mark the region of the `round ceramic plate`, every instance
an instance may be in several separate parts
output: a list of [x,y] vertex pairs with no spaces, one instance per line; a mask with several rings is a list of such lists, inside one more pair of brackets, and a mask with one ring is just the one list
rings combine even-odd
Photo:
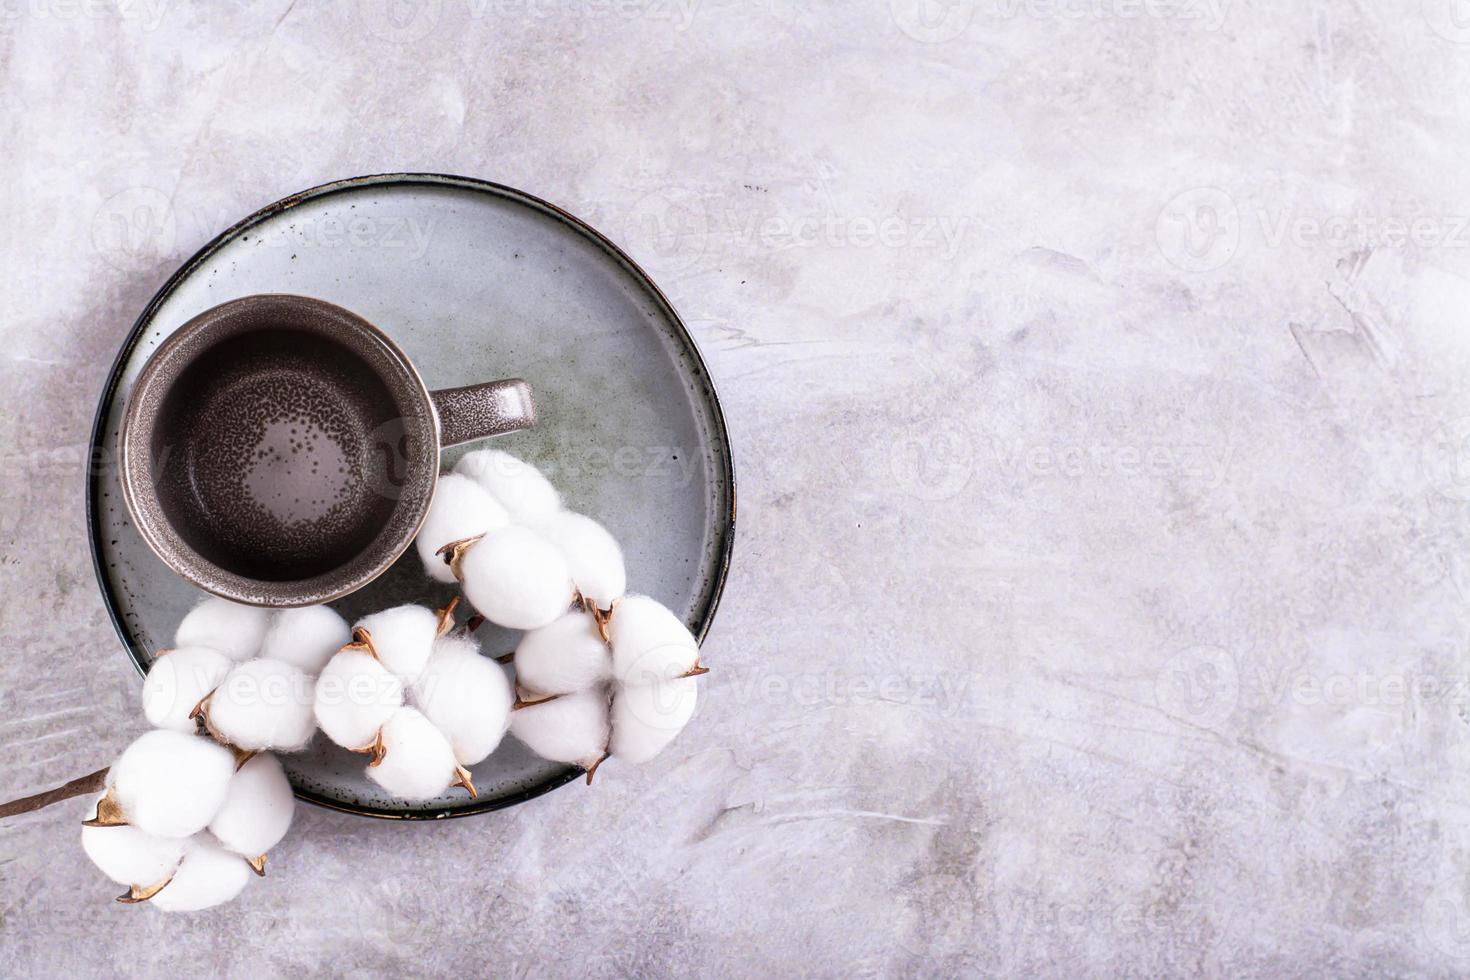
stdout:
[[[718,398],[695,344],[668,301],[635,263],[599,233],[558,208],[511,188],[452,175],[396,174],[349,179],[312,189],[264,208],[221,234],[174,274],[145,309],[123,344],[100,401],[91,445],[94,459],[114,460],[122,407],[140,368],[160,342],[196,314],[225,301],[255,293],[296,293],[324,299],[353,311],[383,329],[406,351],[432,389],[516,376],[527,379],[534,391],[540,421],[534,429],[499,438],[493,444],[539,465],[563,492],[569,507],[600,519],[625,547],[630,586],[671,606],[701,638],[715,613],[734,538],[734,472]],[[478,799],[457,789],[426,803],[406,804],[386,795],[365,777],[363,757],[341,750],[319,735],[307,752],[282,758],[301,799],[374,817],[427,818],[464,815],[519,803],[575,778],[581,770],[539,759],[509,735],[494,754],[472,770]],[[148,549],[129,519],[113,466],[95,466],[88,487],[89,530],[99,584],[118,633],[141,672],[201,594],[176,577]],[[349,619],[401,602],[443,605],[455,592],[428,579],[412,549],[385,576],[333,605]],[[517,634],[486,625],[477,633],[489,655],[509,651]],[[446,468],[470,446],[444,453]]]

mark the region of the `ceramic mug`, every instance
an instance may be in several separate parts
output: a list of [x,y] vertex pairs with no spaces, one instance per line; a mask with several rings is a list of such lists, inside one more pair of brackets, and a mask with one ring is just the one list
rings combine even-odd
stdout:
[[222,304],[193,318],[166,339],[143,367],[126,403],[120,435],[120,478],[125,502],[144,540],[176,573],[204,590],[242,603],[286,607],[326,602],[358,589],[386,570],[409,547],[430,506],[437,480],[440,448],[530,427],[536,418],[529,385],[517,378],[430,393],[406,355],[383,332],[352,312],[315,298],[273,294],[250,296]]

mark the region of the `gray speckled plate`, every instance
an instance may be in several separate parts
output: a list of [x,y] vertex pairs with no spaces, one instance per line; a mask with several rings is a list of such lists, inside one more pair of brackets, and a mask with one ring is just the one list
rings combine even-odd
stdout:
[[[175,273],[144,310],[123,345],[102,396],[92,438],[93,459],[113,460],[123,401],[141,366],[159,342],[194,315],[221,302],[254,293],[281,292],[315,296],[348,308],[383,329],[409,354],[431,389],[521,375],[533,385],[540,420],[536,429],[496,439],[496,445],[542,466],[574,508],[602,520],[625,547],[630,587],[668,603],[702,637],[714,615],[733,544],[734,492],[731,456],[717,396],[695,345],[674,310],[648,277],[612,243],[571,215],[514,189],[466,178],[423,174],[394,174],[350,179],[318,187],[264,208],[223,233]],[[363,775],[363,760],[318,737],[311,749],[284,759],[299,796],[322,805],[375,816],[406,818],[457,816],[513,805],[564,783],[581,771],[536,758],[512,737],[473,771],[478,800],[458,790],[423,804],[405,804],[388,797]],[[141,540],[122,502],[115,466],[96,466],[88,484],[89,530],[100,587],[120,637],[141,671],[200,593],[170,573]],[[426,578],[412,549],[384,577],[333,605],[349,618],[405,601],[441,606],[454,592]],[[510,650],[517,634],[487,626],[478,631],[487,654]],[[464,448],[444,454],[450,466]]]

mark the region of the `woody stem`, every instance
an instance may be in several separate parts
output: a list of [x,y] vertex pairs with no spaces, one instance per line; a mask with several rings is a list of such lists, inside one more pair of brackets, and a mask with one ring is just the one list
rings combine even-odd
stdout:
[[59,787],[27,797],[0,804],[0,818],[12,816],[34,811],[71,798],[100,790],[103,786],[108,769],[104,768],[72,780]]

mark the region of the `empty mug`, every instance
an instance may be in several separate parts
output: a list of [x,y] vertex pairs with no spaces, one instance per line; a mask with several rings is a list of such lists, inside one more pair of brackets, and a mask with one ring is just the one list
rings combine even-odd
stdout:
[[120,437],[121,489],[135,524],[151,549],[179,575],[208,592],[247,604],[286,607],[326,602],[357,590],[387,569],[410,545],[428,510],[438,477],[440,448],[530,427],[536,419],[530,389],[520,378],[430,392],[405,354],[379,329],[350,311],[317,299],[272,293],[233,300],[198,315],[169,336],[145,364],[127,399]]

